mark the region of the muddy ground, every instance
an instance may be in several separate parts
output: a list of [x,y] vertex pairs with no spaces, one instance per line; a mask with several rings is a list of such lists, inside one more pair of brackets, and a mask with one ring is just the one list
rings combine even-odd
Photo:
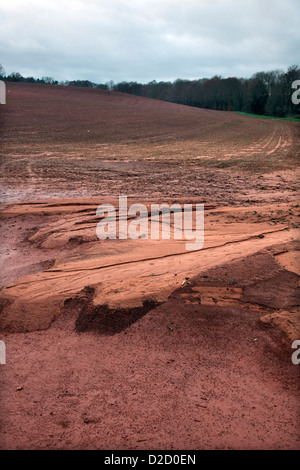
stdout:
[[[257,119],[232,113],[204,110],[98,90],[19,84],[9,84],[7,105],[1,107],[1,214],[0,339],[6,343],[6,365],[0,365],[1,430],[0,448],[9,449],[299,449],[299,367],[291,362],[292,342],[299,339],[299,195],[298,190],[299,124],[277,120]],[[205,232],[203,249],[188,252],[184,239],[99,240],[96,234],[98,205],[111,202],[118,209],[118,195],[128,195],[128,205],[139,202],[147,206],[149,221],[151,203],[204,204]]]

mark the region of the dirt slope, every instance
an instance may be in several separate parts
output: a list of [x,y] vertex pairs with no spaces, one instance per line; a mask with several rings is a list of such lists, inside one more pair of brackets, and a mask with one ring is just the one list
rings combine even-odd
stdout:
[[[10,83],[7,106],[0,107],[1,137],[1,242],[0,339],[6,343],[6,365],[0,365],[1,430],[0,448],[9,449],[299,449],[299,367],[291,363],[292,342],[300,338],[299,313],[299,208],[297,162],[299,155],[299,127],[297,123],[251,118],[231,113],[198,109],[99,90]],[[128,196],[128,204],[139,202],[147,205],[149,217],[151,203],[205,203],[205,237],[203,249],[193,252],[187,251],[184,240],[98,240],[96,233],[98,205],[104,203],[118,204],[119,194]]]

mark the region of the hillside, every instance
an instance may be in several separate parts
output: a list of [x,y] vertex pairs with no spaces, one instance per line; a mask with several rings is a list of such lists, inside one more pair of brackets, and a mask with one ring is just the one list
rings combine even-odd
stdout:
[[[12,83],[7,83],[7,105],[0,108],[1,130],[1,186],[8,189],[10,197],[17,197],[15,184],[31,197],[41,193],[46,196],[45,189],[53,195],[66,191],[70,194],[107,195],[122,193],[138,196],[198,196],[215,200],[246,201],[252,198],[253,191],[258,192],[255,199],[260,200],[259,189],[264,185],[263,200],[272,198],[277,190],[293,191],[296,185],[291,170],[295,167],[299,158],[299,124],[277,120],[257,119],[233,113],[200,109],[108,91],[61,86]],[[262,186],[258,173],[268,174]],[[281,177],[272,177],[272,173],[280,171]],[[249,179],[248,171],[254,173]]]
[[[293,341],[299,339],[299,196],[298,191],[299,123],[255,118],[228,112],[211,111],[100,90],[10,83],[6,105],[0,107],[1,133],[1,217],[0,330],[7,352],[7,362],[1,369],[0,447],[4,449],[288,449],[299,447],[299,432],[295,424],[299,407],[299,373],[291,358]],[[99,239],[96,230],[101,216],[96,214],[99,204],[111,204],[116,210],[116,223],[121,221],[118,195],[128,195],[128,204],[139,203],[145,207],[146,228],[151,224],[151,203],[193,204],[193,222],[197,220],[196,204],[204,204],[204,244],[201,250],[187,251],[186,244],[190,232],[176,239],[174,218],[169,225],[170,239],[161,237],[167,232],[167,223],[160,221],[160,238]],[[131,213],[125,221],[127,228],[135,218]]]

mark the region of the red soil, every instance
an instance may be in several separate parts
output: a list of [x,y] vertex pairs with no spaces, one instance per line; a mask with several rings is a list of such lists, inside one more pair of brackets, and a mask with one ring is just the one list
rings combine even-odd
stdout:
[[[0,109],[2,127],[1,188],[1,242],[0,339],[6,343],[6,365],[0,365],[0,448],[6,449],[299,449],[299,367],[291,362],[292,342],[299,337],[299,218],[296,167],[299,154],[299,124],[250,118],[234,114],[198,109],[102,91],[48,86],[9,84],[8,104]],[[184,241],[118,240],[99,241],[96,236],[96,207],[103,202],[116,203],[119,193],[150,206],[150,202],[205,202],[205,241],[203,249],[197,252],[186,252]]]

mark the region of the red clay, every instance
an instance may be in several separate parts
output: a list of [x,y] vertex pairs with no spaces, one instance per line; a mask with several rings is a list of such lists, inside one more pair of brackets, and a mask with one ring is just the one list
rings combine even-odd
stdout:
[[[6,343],[6,365],[0,365],[1,430],[0,449],[176,449],[299,449],[299,367],[291,362],[291,343],[299,337],[299,212],[296,171],[299,147],[297,123],[250,118],[232,113],[203,110],[97,90],[18,84],[10,84],[7,105],[1,107],[2,139],[1,176],[1,242],[0,339]],[[103,202],[116,203],[119,194],[127,194],[132,202],[205,202],[205,243],[202,251],[187,253],[183,241],[119,240],[99,241],[96,236],[96,207]]]

